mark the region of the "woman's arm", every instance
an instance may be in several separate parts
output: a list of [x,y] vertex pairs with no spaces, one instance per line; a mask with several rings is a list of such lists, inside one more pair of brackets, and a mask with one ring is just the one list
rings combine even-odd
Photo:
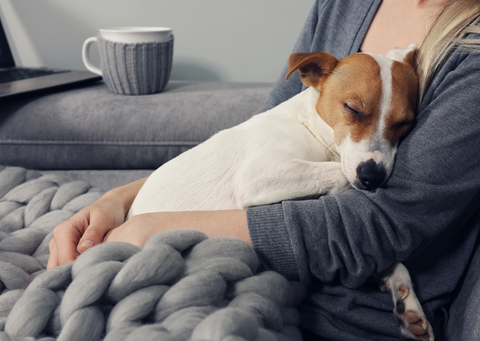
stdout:
[[225,210],[221,211],[202,211],[180,212],[164,212],[148,213],[134,216],[118,227],[108,231],[104,239],[105,242],[117,241],[126,242],[143,247],[146,241],[155,234],[168,230],[183,229],[194,229],[202,231],[209,237],[214,237],[227,236],[239,238],[251,245],[250,237],[248,231],[246,214],[246,210]]
[[164,212],[144,214],[135,216],[124,222],[125,217],[136,195],[146,180],[145,178],[109,191],[98,200],[73,216],[68,220],[57,226],[54,230],[54,237],[50,243],[50,256],[47,269],[50,269],[74,261],[78,255],[93,246],[103,242],[118,241],[127,242],[142,247],[148,239],[155,234],[166,230],[183,229],[195,229],[203,231],[208,237],[229,236],[239,238],[251,245],[247,224],[246,210],[194,212]]
[[418,116],[417,125],[399,146],[394,171],[386,184],[376,191],[349,190],[339,195],[307,201],[288,201],[275,205],[247,209],[250,233],[253,245],[266,266],[308,284],[314,276],[324,283],[339,279],[346,287],[358,287],[375,271],[382,271],[395,260],[406,261],[434,243],[458,242],[450,236],[457,236],[473,213],[478,209],[480,162],[478,151],[480,144],[480,117],[478,113],[480,86],[478,79],[480,72],[480,55],[463,55],[458,53],[449,58],[437,75],[426,95]]

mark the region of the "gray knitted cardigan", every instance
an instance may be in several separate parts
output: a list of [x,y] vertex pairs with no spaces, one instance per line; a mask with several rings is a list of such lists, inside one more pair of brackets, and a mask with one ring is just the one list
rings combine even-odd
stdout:
[[[378,190],[370,192],[353,189],[339,195],[311,200],[288,201],[277,204],[247,209],[251,239],[263,265],[310,286],[309,295],[300,312],[303,327],[330,340],[402,340],[398,326],[392,317],[393,304],[387,294],[381,292],[369,278],[373,272],[383,270],[396,259],[404,262],[411,273],[414,285],[428,317],[434,326],[437,340],[441,337],[448,315],[446,308],[467,264],[479,232],[480,159],[478,153],[480,142],[480,118],[478,114],[480,55],[471,55],[454,52],[437,73],[420,107],[416,126],[399,146],[395,168],[389,181]],[[380,0],[317,0],[295,47],[295,51],[327,51],[340,58],[359,51],[362,40],[380,4]],[[284,82],[285,68],[265,105],[265,110],[303,90],[298,74]]]

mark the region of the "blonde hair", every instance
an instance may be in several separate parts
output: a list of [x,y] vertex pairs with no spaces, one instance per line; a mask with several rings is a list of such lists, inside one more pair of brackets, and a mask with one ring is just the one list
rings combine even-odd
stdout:
[[480,39],[468,39],[464,37],[470,33],[480,33],[480,26],[475,25],[480,21],[480,1],[476,0],[458,0],[449,2],[439,14],[420,46],[418,57],[418,70],[420,81],[419,89],[420,99],[420,103],[435,73],[445,59],[454,48],[460,48],[466,53],[480,53]]

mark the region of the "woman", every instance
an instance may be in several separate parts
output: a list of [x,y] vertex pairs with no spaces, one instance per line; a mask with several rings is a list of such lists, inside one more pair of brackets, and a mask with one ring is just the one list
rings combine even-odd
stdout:
[[[50,246],[49,268],[74,260],[77,254],[103,241],[125,241],[141,246],[154,234],[168,229],[193,228],[202,230],[210,236],[228,235],[238,237],[253,245],[265,266],[309,286],[309,296],[299,310],[306,339],[349,340],[398,340],[403,338],[392,316],[393,306],[389,295],[383,294],[369,278],[376,271],[382,271],[396,260],[404,261],[411,274],[417,294],[439,341],[448,317],[446,307],[471,255],[479,231],[480,159],[476,156],[480,141],[480,116],[476,114],[480,84],[480,55],[452,49],[459,44],[472,50],[477,41],[464,40],[456,42],[457,38],[478,30],[475,25],[480,13],[480,2],[471,0],[448,1],[442,0],[317,0],[295,47],[295,51],[327,51],[340,58],[359,51],[384,54],[394,46],[406,47],[411,43],[421,44],[419,72],[422,79],[417,125],[399,146],[395,168],[388,182],[375,192],[349,190],[339,195],[312,200],[291,201],[239,211],[156,213],[136,216],[124,223],[124,218],[144,179],[110,191],[99,200],[56,228]],[[284,82],[285,68],[263,109],[268,109],[303,90],[297,74],[288,83]],[[419,339],[424,336],[422,330],[416,330]]]

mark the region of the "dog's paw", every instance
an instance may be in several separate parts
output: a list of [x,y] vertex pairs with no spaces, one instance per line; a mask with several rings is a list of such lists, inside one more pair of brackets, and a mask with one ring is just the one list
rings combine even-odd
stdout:
[[[345,191],[348,189],[352,188],[351,184],[345,176],[344,176],[337,181],[336,192],[336,193],[340,193]],[[343,175],[343,173],[341,174]]]
[[381,291],[390,291],[391,293],[394,305],[394,316],[399,323],[402,334],[415,340],[425,340],[434,341],[434,336],[433,330],[425,315],[421,305],[413,289],[413,285],[411,281],[410,275],[406,267],[401,262],[396,262],[378,276]]
[[401,285],[391,291],[396,299],[394,313],[396,319],[399,323],[402,334],[415,340],[423,340],[434,341],[434,335],[433,330],[425,315],[423,310],[412,288],[410,288],[406,285]]
[[351,188],[351,184],[345,176],[342,170],[340,162],[329,162],[324,164],[325,169],[323,169],[323,176],[320,186],[323,190],[318,194],[325,195],[332,195],[343,192],[350,188]]

